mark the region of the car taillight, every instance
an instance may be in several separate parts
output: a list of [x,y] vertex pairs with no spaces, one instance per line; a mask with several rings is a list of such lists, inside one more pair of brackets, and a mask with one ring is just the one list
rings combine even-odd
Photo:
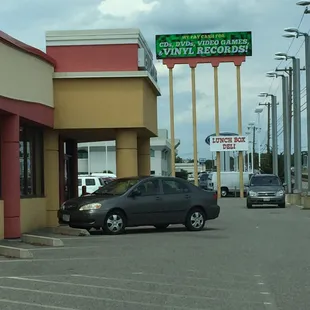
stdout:
[[218,197],[217,198],[217,193],[214,193],[213,196],[216,201]]

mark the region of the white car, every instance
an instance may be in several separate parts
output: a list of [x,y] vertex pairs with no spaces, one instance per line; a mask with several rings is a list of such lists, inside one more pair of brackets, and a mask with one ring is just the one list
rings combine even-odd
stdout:
[[78,196],[81,196],[82,194],[82,187],[85,186],[86,186],[86,192],[88,193],[92,193],[106,184],[104,182],[101,177],[96,176],[80,175],[78,177]]

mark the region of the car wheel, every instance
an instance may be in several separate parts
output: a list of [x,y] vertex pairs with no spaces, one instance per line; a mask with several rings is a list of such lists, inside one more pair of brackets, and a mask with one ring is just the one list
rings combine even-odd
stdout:
[[247,203],[247,208],[249,209],[253,208],[253,205],[249,203]]
[[103,230],[107,233],[111,235],[116,235],[124,233],[125,230],[126,218],[123,212],[119,211],[111,211],[106,217],[104,223]]
[[226,188],[221,188],[221,197],[227,197],[228,193],[228,189]]
[[204,212],[201,210],[196,208],[191,210],[190,210],[187,216],[186,223],[185,225],[188,230],[193,231],[200,231],[204,228],[206,219],[205,216]]
[[169,228],[167,227],[171,224],[162,224],[160,225],[154,225],[155,228],[159,230]]
[[279,203],[279,208],[285,208],[286,206],[286,204],[284,203],[280,204]]

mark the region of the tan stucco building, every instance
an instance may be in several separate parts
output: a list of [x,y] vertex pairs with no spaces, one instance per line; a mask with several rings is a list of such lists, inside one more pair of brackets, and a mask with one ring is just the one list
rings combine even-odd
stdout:
[[150,137],[157,136],[157,98],[160,94],[151,52],[139,30],[135,29],[113,30],[65,31],[47,32],[46,37],[46,53],[18,41],[4,33],[0,32],[0,117],[1,155],[0,238],[19,238],[22,233],[48,226],[58,226],[57,211],[64,200],[77,195],[77,143],[108,140],[116,140],[116,164],[118,177],[150,174]]

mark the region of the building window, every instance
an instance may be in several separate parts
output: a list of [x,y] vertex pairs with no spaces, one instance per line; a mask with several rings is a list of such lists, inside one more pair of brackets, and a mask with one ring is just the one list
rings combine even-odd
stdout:
[[93,179],[89,178],[91,179],[86,179],[85,181],[85,185],[88,186],[95,186],[96,184],[95,179]]
[[167,150],[163,150],[162,153],[162,159],[166,160],[167,158]]
[[78,158],[81,159],[87,159],[88,157],[88,152],[85,150],[78,150]]
[[155,151],[152,149],[150,149],[150,155],[151,157],[155,157]]
[[30,127],[24,126],[20,128],[20,140],[19,144],[20,148],[20,190],[21,196],[44,196],[44,173],[43,150],[43,131],[38,129],[37,127]]

